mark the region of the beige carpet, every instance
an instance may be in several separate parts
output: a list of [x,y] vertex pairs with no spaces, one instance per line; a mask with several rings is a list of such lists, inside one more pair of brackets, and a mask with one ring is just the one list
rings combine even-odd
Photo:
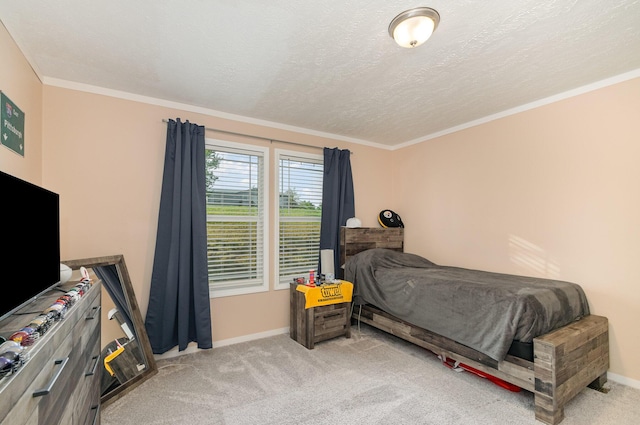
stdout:
[[[534,418],[533,395],[525,391],[514,393],[499,387],[486,380],[466,372],[458,373],[444,367],[432,353],[362,324],[362,329],[353,328],[352,339],[338,338],[317,344],[315,350],[308,350],[285,335],[281,335],[187,355],[159,362],[159,373],[127,395],[104,408],[101,419],[103,425],[185,424],[211,425],[302,424],[483,424],[540,425]],[[566,406],[564,425],[635,425],[640,423],[640,390],[613,383],[607,383],[608,394],[586,388]]]

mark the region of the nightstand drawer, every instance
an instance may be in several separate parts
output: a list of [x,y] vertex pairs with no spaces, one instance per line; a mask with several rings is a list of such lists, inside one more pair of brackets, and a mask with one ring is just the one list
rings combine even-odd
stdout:
[[348,320],[347,304],[351,303],[342,303],[333,305],[317,307],[314,308],[314,340],[317,342],[345,334]]

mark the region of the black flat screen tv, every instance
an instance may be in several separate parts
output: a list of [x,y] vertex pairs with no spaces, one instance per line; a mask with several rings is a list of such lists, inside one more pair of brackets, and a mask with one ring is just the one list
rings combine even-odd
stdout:
[[0,320],[6,317],[34,300],[45,292],[59,284],[60,280],[60,242],[59,219],[59,195],[43,188],[0,171],[0,198],[2,202],[0,208],[0,246],[2,247],[0,255],[0,268],[2,275],[2,294],[0,294]]

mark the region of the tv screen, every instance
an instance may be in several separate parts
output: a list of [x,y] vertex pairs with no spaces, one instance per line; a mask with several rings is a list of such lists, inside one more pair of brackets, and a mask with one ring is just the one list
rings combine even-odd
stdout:
[[0,198],[2,202],[0,209],[0,243],[1,249],[0,258],[3,292],[0,296],[0,319],[4,318],[59,283],[60,277],[59,195],[43,188],[0,171]]

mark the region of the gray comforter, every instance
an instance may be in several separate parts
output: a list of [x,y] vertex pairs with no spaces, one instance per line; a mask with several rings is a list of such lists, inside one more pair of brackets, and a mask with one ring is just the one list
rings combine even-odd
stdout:
[[437,265],[420,256],[383,249],[372,249],[360,253],[350,258],[345,265],[345,279],[354,283],[354,301],[362,300],[410,323],[451,339],[485,354],[498,361],[503,359],[513,341],[530,342],[536,337],[563,326],[590,313],[584,292],[580,286],[569,282],[496,273]]

